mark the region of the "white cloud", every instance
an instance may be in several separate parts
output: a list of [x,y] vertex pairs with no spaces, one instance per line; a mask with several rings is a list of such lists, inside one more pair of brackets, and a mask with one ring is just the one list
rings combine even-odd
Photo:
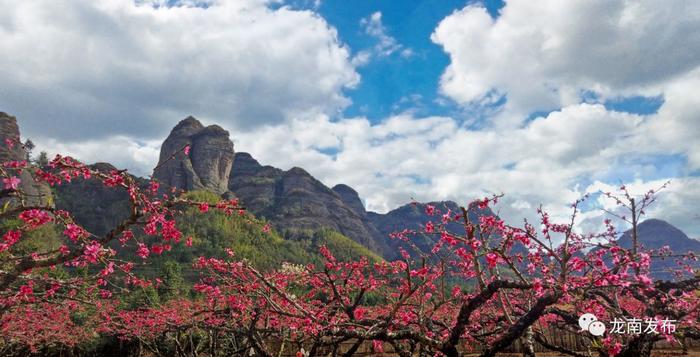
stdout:
[[[138,6],[128,0],[0,1],[0,52],[10,55],[0,56],[0,109],[19,116],[24,136],[30,136],[42,151],[69,153],[87,162],[107,161],[146,176],[155,164],[160,143],[177,120],[191,113],[209,123],[219,123],[231,132],[238,151],[249,151],[262,162],[284,168],[301,166],[330,186],[343,182],[356,188],[371,210],[386,211],[414,199],[422,200],[451,199],[462,202],[491,193],[506,193],[500,213],[515,224],[522,217],[533,219],[534,209],[541,203],[560,219],[570,214],[569,204],[586,192],[603,187],[620,172],[619,164],[647,156],[676,154],[688,159],[686,171],[700,170],[700,102],[694,91],[700,86],[698,8],[694,3],[548,1],[540,2],[509,1],[495,21],[480,7],[469,6],[443,19],[432,37],[450,55],[451,63],[440,81],[443,93],[465,106],[486,106],[506,94],[507,107],[494,113],[497,125],[476,130],[453,118],[433,116],[419,118],[408,112],[373,124],[367,118],[338,118],[335,114],[349,103],[342,90],[355,86],[360,78],[354,69],[377,56],[412,54],[389,35],[378,12],[363,20],[364,31],[377,39],[377,45],[350,58],[349,49],[339,42],[336,32],[317,13],[283,7],[272,10],[265,1],[208,1],[204,7],[168,7],[160,0]],[[700,236],[700,221],[692,209],[700,206],[699,178],[670,176],[674,183],[649,215],[666,219],[692,236]],[[663,96],[664,102],[657,114],[644,116],[608,111],[602,105],[580,104],[579,91],[585,89],[610,97],[638,94]],[[655,185],[660,178],[653,165],[639,164],[633,185]],[[556,110],[529,122],[522,122],[531,111]],[[585,214],[590,221],[601,217],[598,211]],[[186,5],[202,5],[195,0]]]
[[[235,133],[239,149],[250,152],[263,163],[287,169],[293,166],[303,167],[329,186],[344,182],[355,188],[366,203],[368,209],[384,212],[415,199],[423,201],[442,199],[450,199],[463,202],[492,193],[506,193],[505,199],[499,207],[501,215],[516,224],[524,217],[534,220],[536,207],[542,204],[555,218],[564,219],[571,213],[570,204],[598,186],[586,183],[617,175],[616,163],[623,158],[632,161],[644,154],[656,153],[650,149],[643,153],[636,147],[636,143],[643,140],[651,118],[606,110],[602,105],[577,104],[536,119],[522,128],[473,130],[460,127],[455,119],[444,117],[415,118],[410,115],[398,115],[373,126],[365,117],[333,121],[321,116],[311,120],[296,120],[249,134]],[[685,190],[679,189],[674,197],[661,197],[654,215],[668,220],[690,234],[700,233],[700,222],[688,212],[688,207],[700,207],[700,195],[685,195]],[[691,184],[700,182],[691,178],[672,179],[675,186],[688,188]],[[599,219],[602,212],[589,212],[586,217]],[[334,156],[323,153],[319,149],[335,151]]]
[[347,48],[338,40],[336,30],[315,12],[294,10],[284,6],[271,9],[264,0],[209,0],[202,6],[203,1],[183,1],[180,6],[168,7],[160,0],[137,3],[132,0],[0,0],[0,52],[4,53],[0,58],[0,108],[19,117],[24,132],[31,137],[48,133],[62,140],[83,140],[87,137],[125,135],[147,139],[166,134],[176,121],[190,114],[232,127],[249,128],[268,123],[280,123],[291,117],[335,113],[350,103],[342,90],[355,86],[359,80]]
[[159,156],[161,140],[138,141],[126,136],[114,136],[95,140],[88,140],[76,143],[67,143],[55,139],[44,137],[34,140],[36,147],[33,153],[48,152],[50,160],[57,154],[74,157],[87,164],[102,162],[110,163],[119,169],[129,169],[132,174],[144,177],[150,176]]
[[[670,184],[656,194],[657,200],[646,211],[644,217],[663,219],[680,228],[691,238],[700,239],[700,213],[696,210],[700,202],[700,177],[684,177],[682,178],[670,178],[655,180],[636,180],[632,182],[625,183],[627,190],[634,196],[641,196],[650,190],[657,190],[670,179]],[[617,206],[613,200],[602,195],[597,198],[598,203],[607,210],[629,216],[624,210]],[[590,192],[618,192],[618,186],[596,181],[586,189]]]
[[382,22],[382,13],[378,11],[360,20],[360,26],[366,34],[376,39],[376,43],[372,49],[359,51],[353,61],[359,65],[363,65],[369,62],[373,56],[381,58],[390,56],[398,52],[400,56],[406,58],[410,57],[414,54],[412,48],[407,48],[398,42],[395,38],[388,34],[388,30]]
[[[694,93],[700,82],[700,3],[680,1],[661,2],[649,1],[543,1],[509,0],[494,20],[482,6],[470,5],[444,18],[430,37],[450,56],[450,63],[441,78],[440,89],[443,94],[468,109],[479,111],[492,110],[496,103],[505,98],[506,104],[487,115],[492,121],[485,131],[461,133],[460,143],[474,142],[476,146],[485,150],[470,148],[465,144],[456,146],[454,154],[476,164],[486,186],[504,187],[516,195],[511,209],[544,203],[562,217],[566,212],[565,205],[585,192],[608,185],[608,180],[625,177],[635,180],[631,186],[648,189],[667,179],[674,182],[649,212],[650,216],[669,220],[692,236],[700,236],[700,218],[694,211],[700,204],[700,198],[695,188],[700,182],[696,177],[687,175],[700,169],[700,142],[696,139],[700,131],[700,101]],[[662,97],[664,101],[656,114],[637,116],[606,111],[602,106],[579,105],[583,91],[596,93],[602,100],[637,95]],[[680,172],[657,172],[664,163],[657,158],[675,156],[686,161]],[[451,193],[468,186],[470,181],[453,173],[441,179]],[[524,120],[533,112],[557,110],[545,118],[529,123]],[[585,227],[603,216],[601,211],[590,211],[585,214]],[[509,162],[514,167],[501,177],[494,169]],[[478,163],[481,156],[491,156],[492,162]]]
[[512,0],[507,2],[498,19],[492,19],[485,9],[478,5],[470,5],[445,17],[432,35],[432,41],[442,46],[452,61],[441,78],[441,92],[463,105],[495,101],[505,94],[507,103],[496,125],[517,125],[530,113],[536,110],[551,110],[578,103],[581,90],[592,90],[605,96],[614,96],[635,94],[652,95],[662,94],[668,83],[699,66],[700,58],[700,3],[684,1],[564,1],[552,0],[542,1]]
[[665,102],[659,110],[658,115],[652,116],[645,128],[645,134],[640,136],[637,144],[638,150],[644,151],[650,148],[663,152],[681,154],[687,157],[689,170],[700,170],[700,141],[698,137],[700,133],[700,99],[695,92],[700,88],[700,67],[692,72],[671,82],[664,91]]

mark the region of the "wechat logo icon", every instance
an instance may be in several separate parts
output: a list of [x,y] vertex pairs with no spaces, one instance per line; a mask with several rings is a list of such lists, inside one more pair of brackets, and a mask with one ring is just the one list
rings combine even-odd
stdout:
[[593,336],[601,336],[605,333],[606,327],[604,323],[598,320],[596,316],[590,313],[585,313],[579,317],[578,321],[582,331],[586,331],[590,332]]

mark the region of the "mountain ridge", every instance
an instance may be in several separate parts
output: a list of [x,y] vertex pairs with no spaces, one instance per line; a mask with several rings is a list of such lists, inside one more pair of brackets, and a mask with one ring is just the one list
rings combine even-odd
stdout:
[[[388,259],[397,258],[400,242],[389,238],[389,233],[404,229],[418,229],[429,220],[435,220],[436,216],[428,216],[425,211],[426,204],[431,204],[440,210],[457,212],[460,206],[453,201],[440,201],[425,203],[408,203],[383,214],[366,210],[358,192],[348,185],[340,183],[330,188],[302,168],[294,167],[286,171],[269,165],[263,165],[248,152],[234,152],[229,132],[217,125],[205,126],[194,117],[190,116],[177,123],[161,147],[160,166],[153,176],[164,184],[188,190],[205,190],[224,196],[233,194],[239,198],[252,214],[268,219],[280,233],[327,229],[332,229]],[[681,254],[686,246],[692,251],[700,252],[700,241],[690,238],[681,231],[667,222],[657,219],[648,219],[639,224],[640,240],[650,248],[657,249],[670,242],[674,251]],[[124,199],[123,195],[104,193],[93,185],[77,182],[54,189],[57,206],[63,210],[65,202],[61,196],[78,194],[83,189],[91,193],[75,203],[87,206],[92,202],[100,203],[89,207],[99,207],[99,211],[115,219],[119,217],[116,213],[123,205],[116,202]],[[19,127],[15,118],[0,112],[0,131],[4,137],[19,140]],[[434,238],[417,238],[417,244],[421,250],[429,249],[435,242]],[[115,169],[110,163],[95,163],[94,167],[108,171]],[[18,159],[24,153],[14,150],[7,158]],[[458,232],[462,225],[454,222],[448,229]],[[184,145],[191,145],[190,156],[181,152]],[[98,231],[100,226],[108,223],[89,222],[88,227],[95,226]],[[628,234],[620,237],[620,244],[624,246],[629,239]],[[196,180],[182,180],[182,178],[198,178],[199,185]],[[494,214],[489,211],[480,214]]]

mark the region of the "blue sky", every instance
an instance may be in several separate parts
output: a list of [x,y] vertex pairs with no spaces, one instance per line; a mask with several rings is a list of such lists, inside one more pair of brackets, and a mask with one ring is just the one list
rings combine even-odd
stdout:
[[[493,18],[497,19],[504,2],[500,0],[472,1],[455,0],[433,1],[418,0],[406,1],[383,1],[358,0],[350,2],[339,0],[326,0],[317,7],[310,6],[338,30],[340,40],[356,51],[369,48],[377,44],[377,39],[364,31],[361,21],[379,11],[388,35],[396,39],[398,43],[412,51],[413,55],[405,58],[398,53],[372,61],[358,68],[362,80],[357,88],[346,91],[353,104],[344,110],[345,116],[365,116],[374,122],[406,110],[413,110],[420,114],[462,116],[466,115],[454,102],[442,100],[439,91],[439,77],[451,60],[438,44],[431,41],[430,36],[440,21],[453,12],[469,4],[485,7]],[[651,114],[656,112],[663,102],[663,96],[649,97],[640,96],[620,97],[602,101],[593,93],[581,93],[581,101],[604,103],[611,110],[642,114]],[[291,5],[296,8],[309,8],[310,3],[302,1]],[[530,116],[546,115],[548,111],[534,111]]]
[[[494,192],[506,192],[501,213],[509,219],[533,218],[534,208],[542,204],[557,217],[567,217],[569,204],[585,193],[614,189],[622,180],[641,193],[669,179],[673,183],[652,214],[680,227],[691,235],[700,238],[700,159],[700,101],[695,94],[700,82],[700,3],[677,0],[606,1],[514,0],[501,1],[231,0],[0,0],[0,6],[14,10],[0,14],[0,52],[14,55],[0,57],[0,110],[18,116],[24,137],[31,137],[41,150],[71,154],[86,162],[107,161],[147,177],[158,158],[161,143],[178,120],[190,115],[229,130],[237,151],[248,151],[261,162],[283,168],[302,167],[329,186],[344,182],[357,190],[369,210],[386,211],[412,200],[450,199],[462,202]],[[601,217],[598,207],[610,204],[596,197],[581,227],[594,227]]]
[[[340,39],[354,49],[359,50],[369,48],[376,44],[377,39],[367,34],[361,26],[361,20],[377,12],[382,13],[382,22],[387,29],[387,34],[393,37],[403,46],[412,50],[413,55],[407,58],[396,54],[373,61],[357,70],[362,77],[359,87],[347,92],[354,103],[344,111],[346,116],[365,116],[375,122],[392,114],[409,109],[422,114],[441,115],[459,115],[460,111],[452,102],[444,101],[438,105],[439,77],[449,63],[449,58],[441,48],[430,40],[430,35],[441,20],[454,11],[463,8],[467,2],[453,0],[433,1],[376,1],[364,0],[352,1],[333,0],[322,2],[318,10],[321,15],[338,30]],[[494,17],[498,17],[498,11],[503,5],[502,1],[492,1],[478,2],[484,5]]]
[[[473,1],[469,2],[452,0],[438,1],[386,1],[359,0],[350,2],[341,0],[325,0],[315,10],[338,31],[340,40],[356,51],[374,47],[379,40],[365,32],[361,22],[377,12],[381,13],[381,20],[388,36],[394,37],[399,45],[412,51],[412,55],[405,57],[396,52],[391,55],[373,60],[357,69],[362,78],[359,86],[346,92],[353,102],[342,114],[349,117],[362,116],[376,123],[391,115],[407,111],[420,115],[445,115],[454,118],[473,118],[475,113],[466,111],[439,93],[439,77],[450,62],[450,58],[439,45],[430,40],[430,36],[442,19],[469,4],[485,7],[492,18],[497,19],[504,2],[499,0]],[[640,166],[654,166],[654,172],[645,177],[649,179],[699,174],[685,171],[686,159],[683,155],[655,155],[626,159],[616,165],[620,168],[599,178],[607,182],[627,181],[634,180],[640,173],[634,169]],[[581,102],[601,103],[609,110],[644,115],[655,114],[663,103],[663,95],[648,97],[638,95],[601,99],[596,92],[581,92]],[[559,107],[549,110],[536,110],[528,114],[529,120],[545,116]],[[506,103],[508,98],[504,98],[493,107]],[[304,8],[308,3],[300,2],[296,7]],[[325,153],[335,154],[335,150],[326,150]]]
[[430,35],[440,20],[455,10],[464,6],[462,1],[358,1],[349,6],[347,1],[328,1],[321,4],[320,11],[328,21],[338,29],[340,38],[352,48],[359,49],[375,46],[376,39],[365,33],[360,26],[361,19],[365,18],[378,11],[382,13],[382,21],[387,28],[388,35],[393,36],[402,45],[412,49],[414,55],[405,58],[397,54],[371,62],[358,70],[363,78],[358,88],[348,92],[354,104],[346,110],[348,116],[366,115],[371,120],[377,120],[397,112],[395,105],[400,105],[400,109],[406,109],[407,103],[401,103],[401,99],[416,95],[421,95],[420,104],[427,107],[422,110],[437,114],[449,111],[453,107],[437,105],[438,83],[439,76],[449,62],[449,58],[440,48],[430,40]]

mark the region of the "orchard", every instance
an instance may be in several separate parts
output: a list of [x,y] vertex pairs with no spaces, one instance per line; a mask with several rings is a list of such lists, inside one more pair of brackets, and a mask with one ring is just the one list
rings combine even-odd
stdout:
[[[271,226],[251,216],[235,198],[212,203],[198,201],[177,190],[171,190],[152,180],[145,185],[123,170],[99,171],[69,157],[57,156],[42,168],[19,161],[2,162],[2,241],[0,245],[0,352],[4,355],[50,354],[81,355],[100,346],[118,346],[124,354],[195,356],[283,356],[352,355],[365,345],[375,352],[406,356],[493,356],[516,343],[521,344],[525,355],[535,355],[535,344],[570,356],[649,356],[657,341],[665,340],[681,348],[687,339],[700,339],[700,276],[687,264],[697,257],[683,252],[645,249],[636,243],[636,227],[646,208],[655,201],[657,189],[637,198],[621,186],[618,192],[603,193],[627,214],[610,213],[619,221],[629,221],[635,243],[630,250],[616,244],[620,232],[606,219],[602,232],[582,234],[577,228],[582,200],[574,203],[567,221],[555,221],[545,210],[538,210],[539,221],[514,226],[494,215],[473,215],[490,207],[497,207],[500,194],[466,204],[457,212],[428,205],[425,212],[432,218],[418,230],[396,231],[391,237],[410,245],[415,236],[430,236],[436,242],[431,251],[401,249],[401,258],[393,261],[342,260],[326,247],[321,248],[322,264],[285,264],[274,269],[260,269],[230,250],[222,257],[198,257],[191,268],[198,274],[190,292],[156,304],[129,307],[124,299],[163,285],[162,277],[145,274],[143,268],[155,256],[167,255],[175,247],[190,248],[193,240],[178,229],[177,222],[186,210],[209,216],[214,211],[241,219],[267,233]],[[34,205],[21,189],[20,171],[29,170],[35,180],[55,187],[76,180],[96,180],[108,189],[128,192],[130,215],[104,235],[95,235],[75,221],[71,212],[56,209],[53,204]],[[631,318],[658,321],[652,333],[612,333],[610,322]],[[655,280],[650,273],[651,260],[663,258],[678,262],[673,280]],[[608,331],[600,337],[581,329],[579,317],[586,312],[607,323]],[[579,334],[586,342],[586,350],[574,350],[557,342],[548,331]],[[59,243],[40,244],[46,230],[58,232]],[[190,147],[184,147],[174,155],[187,155]]]

